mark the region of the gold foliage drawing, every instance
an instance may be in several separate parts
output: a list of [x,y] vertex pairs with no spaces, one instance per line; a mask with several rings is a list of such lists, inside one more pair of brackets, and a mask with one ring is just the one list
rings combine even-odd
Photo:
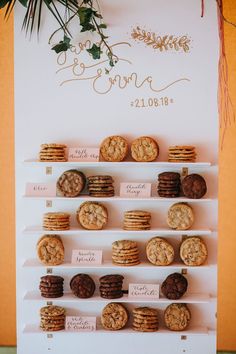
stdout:
[[161,52],[170,50],[179,51],[184,51],[185,53],[189,52],[190,48],[190,44],[191,40],[185,35],[181,36],[169,35],[160,36],[153,32],[150,32],[140,28],[138,25],[137,27],[132,29],[131,36],[134,40],[142,42],[151,47],[155,50],[159,50]]

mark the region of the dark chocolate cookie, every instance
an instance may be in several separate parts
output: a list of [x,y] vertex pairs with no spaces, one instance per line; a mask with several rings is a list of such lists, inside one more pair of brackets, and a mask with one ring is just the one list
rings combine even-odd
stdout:
[[185,196],[188,198],[195,199],[199,199],[203,197],[206,193],[207,192],[207,188],[206,183],[204,178],[198,174],[190,174],[183,179],[182,184],[182,188],[184,196]]
[[181,274],[179,273],[173,273],[168,276],[162,284],[161,286],[161,290],[164,296],[168,298],[168,299],[175,300],[180,299],[185,293],[187,291],[188,283],[187,279]]
[[158,180],[161,181],[174,181],[180,179],[180,174],[176,172],[163,172],[158,175]]
[[116,274],[108,274],[110,275],[106,275],[100,278],[99,280],[101,284],[102,284],[119,283],[123,281],[124,277],[122,275]]
[[41,282],[45,282],[50,284],[53,283],[59,283],[64,282],[64,278],[60,276],[52,275],[45,275],[47,276],[43,276],[39,279],[41,279]]
[[93,296],[95,289],[95,284],[93,280],[89,275],[85,274],[77,274],[71,279],[70,283],[70,287],[74,295],[80,298],[89,298]]

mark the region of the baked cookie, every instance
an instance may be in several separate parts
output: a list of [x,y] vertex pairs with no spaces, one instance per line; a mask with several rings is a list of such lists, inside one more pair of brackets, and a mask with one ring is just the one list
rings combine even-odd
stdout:
[[160,197],[169,198],[174,198],[179,196],[180,194],[180,189],[181,185],[180,174],[175,172],[163,172],[158,175],[158,183],[157,192]]
[[125,266],[132,266],[137,265],[140,263],[139,256],[139,252],[136,241],[126,240],[120,240],[118,241],[113,242],[112,247],[112,260],[114,264]]
[[200,237],[195,236],[193,237],[188,237],[181,243],[180,250],[180,256],[182,260],[186,265],[191,266],[199,266],[203,264],[206,261],[208,254],[206,245]]
[[164,318],[165,324],[167,328],[173,331],[181,331],[185,330],[188,326],[191,318],[191,314],[189,309],[188,308],[185,304],[174,303],[169,305],[166,309],[164,313]]
[[113,184],[114,180],[111,176],[103,175],[98,175],[96,176],[91,176],[87,178],[88,180],[88,187],[89,195],[95,197],[113,197],[115,193]]
[[153,332],[158,330],[159,324],[158,315],[158,311],[155,309],[148,307],[138,307],[140,308],[135,308],[133,311],[133,320],[132,327],[135,331],[146,332]]
[[148,241],[146,248],[146,254],[149,261],[153,264],[159,266],[166,266],[172,263],[174,259],[174,249],[171,244],[170,244],[163,238],[158,237],[154,237]]
[[132,157],[135,161],[142,162],[150,162],[156,160],[159,154],[159,147],[157,143],[153,138],[145,136],[136,139],[132,142],[131,147],[131,153]]
[[104,329],[111,330],[119,330],[123,328],[124,328],[128,321],[128,312],[126,308],[122,304],[113,302],[115,303],[110,303],[105,306],[102,312],[101,319],[101,323]]
[[173,300],[177,300],[181,298],[186,292],[187,291],[188,283],[187,279],[181,274],[179,273],[173,273],[168,276],[164,281],[161,286],[161,290],[164,296],[169,299]]
[[57,186],[57,194],[58,196],[67,197],[77,197],[85,187],[86,179],[85,175],[81,172],[77,170],[73,169],[66,171],[61,175],[57,181],[56,188]]
[[127,140],[120,136],[110,136],[105,139],[101,144],[100,148],[100,152],[102,156],[105,161],[115,162],[119,162],[124,160],[128,153],[128,145]]
[[41,262],[46,265],[58,265],[63,263],[64,259],[64,247],[61,239],[60,236],[56,235],[43,235],[39,240],[37,244],[37,251],[38,257]]
[[108,212],[106,207],[100,203],[96,202],[83,202],[77,211],[77,220],[82,227],[89,230],[98,230],[102,229],[106,226],[108,219]]
[[193,225],[194,219],[193,208],[192,210],[191,206],[186,203],[176,203],[170,207],[168,211],[167,222],[168,226],[173,229],[180,230],[185,230],[189,229]]
[[70,283],[70,287],[74,295],[78,297],[79,298],[89,298],[93,296],[95,289],[95,284],[93,280],[89,275],[85,274],[77,274],[71,279]]
[[205,180],[201,175],[197,174],[190,174],[183,179],[182,184],[182,188],[184,196],[185,196],[188,198],[195,199],[199,199],[203,197],[206,193],[207,192],[207,188]]

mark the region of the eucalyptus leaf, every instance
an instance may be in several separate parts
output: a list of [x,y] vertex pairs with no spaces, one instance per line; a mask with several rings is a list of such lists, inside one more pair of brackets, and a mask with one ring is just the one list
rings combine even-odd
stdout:
[[101,48],[95,44],[93,44],[93,46],[89,49],[87,49],[87,52],[91,54],[94,60],[95,59],[100,59],[102,52]]

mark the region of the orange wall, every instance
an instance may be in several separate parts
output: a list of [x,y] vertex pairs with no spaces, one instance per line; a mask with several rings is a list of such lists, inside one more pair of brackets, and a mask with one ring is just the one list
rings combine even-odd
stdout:
[[[0,166],[0,193],[1,197],[0,210],[0,332],[0,344],[7,345],[14,345],[16,341],[15,328],[15,289],[14,252],[14,168],[13,143],[14,139],[13,112],[13,24],[11,19],[7,24],[3,22],[3,17],[1,13],[0,18]],[[220,231],[219,244],[219,298],[218,321],[218,349],[236,350],[236,324],[235,320],[236,314],[236,264],[235,260],[236,246],[236,185],[235,181],[236,171],[236,124],[233,124],[227,131],[224,148],[220,153],[220,204],[219,208],[220,214],[219,227]],[[226,46],[229,66],[230,86],[231,97],[236,106],[236,29],[225,24]],[[236,23],[236,0],[224,0],[225,16]]]

